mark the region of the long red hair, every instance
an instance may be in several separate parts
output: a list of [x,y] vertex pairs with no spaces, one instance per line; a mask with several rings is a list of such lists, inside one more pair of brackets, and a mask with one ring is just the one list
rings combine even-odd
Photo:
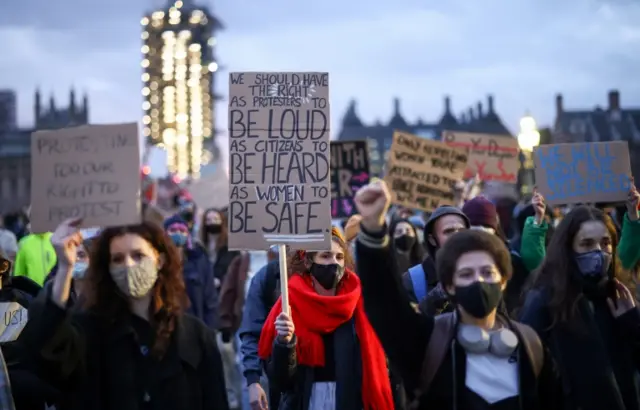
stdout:
[[145,222],[141,224],[108,228],[103,230],[92,245],[90,263],[87,273],[86,297],[82,307],[97,314],[109,323],[115,323],[123,319],[129,312],[129,300],[120,292],[112,278],[109,269],[111,261],[110,246],[113,239],[128,234],[138,235],[150,243],[160,255],[164,257],[163,264],[158,273],[158,278],[152,290],[152,302],[149,308],[149,315],[156,334],[155,341],[151,351],[155,357],[163,357],[176,326],[176,322],[189,304],[183,277],[181,259],[177,249],[165,234],[161,227],[149,222]]

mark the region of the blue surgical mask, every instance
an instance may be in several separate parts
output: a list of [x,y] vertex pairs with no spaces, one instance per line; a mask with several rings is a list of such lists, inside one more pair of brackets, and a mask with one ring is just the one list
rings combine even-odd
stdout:
[[574,257],[580,274],[587,277],[592,277],[605,276],[607,273],[612,260],[612,256],[610,253],[599,250],[596,250],[583,253],[576,253]]
[[173,243],[178,247],[182,247],[186,245],[188,238],[188,236],[182,233],[170,233],[169,236]]
[[76,262],[73,268],[72,277],[75,279],[83,279],[85,275],[88,268],[88,263],[86,262]]

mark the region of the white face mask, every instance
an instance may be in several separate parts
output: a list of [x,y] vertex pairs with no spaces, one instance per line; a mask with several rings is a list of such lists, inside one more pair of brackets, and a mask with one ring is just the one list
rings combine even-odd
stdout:
[[141,298],[147,295],[156,283],[158,276],[158,269],[154,260],[148,257],[144,257],[138,264],[131,266],[119,266],[110,268],[110,273],[117,286],[124,294],[133,298]]

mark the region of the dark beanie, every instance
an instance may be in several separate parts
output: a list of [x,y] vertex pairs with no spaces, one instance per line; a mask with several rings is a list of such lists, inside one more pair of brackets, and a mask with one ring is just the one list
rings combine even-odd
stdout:
[[164,230],[168,229],[171,225],[177,224],[184,225],[188,230],[188,225],[186,221],[180,216],[177,214],[167,218],[164,222]]
[[471,226],[482,226],[494,229],[496,231],[498,231],[498,215],[494,204],[483,196],[478,196],[464,203],[462,211],[469,219]]

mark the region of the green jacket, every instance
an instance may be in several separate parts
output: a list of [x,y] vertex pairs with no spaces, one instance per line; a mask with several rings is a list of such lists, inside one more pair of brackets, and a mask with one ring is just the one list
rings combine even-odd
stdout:
[[640,261],[640,220],[632,221],[628,218],[628,214],[625,213],[621,234],[620,241],[617,248],[618,257],[624,270],[633,270]]
[[522,234],[521,235],[521,242],[520,255],[524,265],[527,269],[530,272],[534,271],[542,262],[546,254],[546,236],[549,226],[544,219],[541,224],[535,224],[535,217],[531,216],[526,219]]
[[[545,236],[549,225],[545,222],[539,225],[534,224],[534,217],[530,217],[526,220],[522,235],[520,252],[524,265],[531,271],[538,267],[546,255]],[[618,257],[624,270],[632,270],[640,261],[640,220],[636,221],[630,221],[626,213],[623,220],[622,232],[617,249]]]
[[55,251],[50,241],[52,233],[45,233],[41,234],[31,234],[25,237],[20,240],[14,268],[14,276],[26,276],[42,286],[47,276],[56,263],[56,256]]

